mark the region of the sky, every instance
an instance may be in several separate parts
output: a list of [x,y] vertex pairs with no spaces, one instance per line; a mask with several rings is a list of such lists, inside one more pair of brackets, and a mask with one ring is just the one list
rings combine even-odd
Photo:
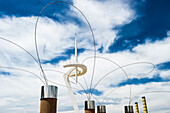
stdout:
[[[0,101],[0,109],[1,113],[34,113],[39,112],[40,106],[41,87],[44,81],[41,75],[41,71],[39,65],[36,61],[37,57],[35,45],[35,34],[36,33],[37,45],[41,63],[50,85],[56,85],[58,88],[58,113],[74,113],[73,107],[69,98],[67,89],[64,82],[63,73],[59,73],[58,70],[65,73],[71,68],[64,68],[62,66],[71,62],[75,62],[74,50],[75,34],[77,34],[78,58],[78,62],[82,63],[87,66],[87,73],[84,75],[85,81],[81,75],[78,79],[79,84],[71,84],[81,113],[84,113],[84,101],[87,100],[86,93],[93,90],[91,100],[95,100],[96,106],[100,104],[106,105],[107,113],[111,112],[120,113],[124,112],[124,106],[128,105],[130,96],[132,100],[131,105],[135,108],[134,103],[139,102],[139,112],[143,112],[142,96],[146,97],[149,113],[170,113],[169,103],[170,99],[170,56],[169,52],[170,46],[170,0],[61,0],[76,6],[74,7],[62,2],[57,2],[46,7],[41,14],[38,21],[36,32],[35,33],[35,25],[39,14],[46,5],[56,0],[0,0]],[[14,44],[14,42],[29,52],[32,56]],[[94,55],[96,52],[96,61],[94,67]],[[94,40],[91,30],[92,28],[94,35]],[[74,79],[69,79],[74,83]],[[130,86],[131,88],[131,97],[130,94]],[[94,68],[94,75],[92,74]],[[100,81],[103,76],[104,78]]]

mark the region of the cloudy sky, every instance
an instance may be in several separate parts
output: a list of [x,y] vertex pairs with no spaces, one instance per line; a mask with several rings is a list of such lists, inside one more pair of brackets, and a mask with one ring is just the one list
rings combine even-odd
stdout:
[[[45,8],[41,14],[38,22],[36,32],[38,49],[42,66],[49,81],[49,84],[58,86],[58,113],[74,113],[73,108],[64,83],[63,74],[56,71],[67,72],[69,69],[62,66],[75,61],[74,52],[74,41],[75,33],[77,33],[78,49],[78,61],[87,66],[87,72],[84,76],[85,80],[81,77],[77,78],[80,84],[72,84],[73,90],[81,113],[84,113],[84,101],[87,100],[86,92],[89,92],[94,88],[92,99],[96,101],[96,105],[103,104],[107,106],[107,112],[124,113],[124,105],[128,105],[130,96],[130,85],[132,89],[131,94],[132,103],[133,107],[135,102],[139,102],[139,112],[143,112],[142,100],[141,97],[145,95],[148,106],[149,113],[170,113],[170,109],[169,105],[170,99],[170,55],[169,51],[170,47],[170,0],[82,0],[64,0],[74,5],[86,16],[90,24],[94,34],[95,42],[94,41],[90,29],[86,20],[80,12],[76,8],[64,3],[54,3]],[[35,35],[35,24],[40,11],[48,4],[56,0],[0,0],[0,101],[0,113],[35,113],[39,112],[41,87],[44,81],[41,75],[41,71],[39,66],[35,59],[37,60],[34,41]],[[36,58],[34,59],[25,51],[7,40],[9,40],[19,45],[32,54]],[[94,67],[94,51],[96,51],[96,62]],[[103,76],[105,77],[96,85]],[[92,77],[94,68],[94,75],[92,80]],[[94,49],[94,44],[96,49]]]

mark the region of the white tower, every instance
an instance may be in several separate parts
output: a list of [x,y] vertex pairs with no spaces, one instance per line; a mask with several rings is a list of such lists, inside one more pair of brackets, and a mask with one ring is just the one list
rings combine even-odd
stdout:
[[[78,106],[76,102],[75,95],[73,93],[70,82],[69,78],[71,77],[75,77],[76,79],[76,84],[78,81],[78,76],[84,75],[87,71],[87,68],[84,64],[78,63],[77,52],[77,36],[75,33],[75,62],[67,64],[63,66],[64,68],[69,67],[74,67],[68,71],[64,76],[65,82],[68,89],[68,92],[70,96],[73,106],[74,110],[75,113],[80,113],[79,108],[78,110]],[[72,73],[75,69],[75,74],[72,74]]]

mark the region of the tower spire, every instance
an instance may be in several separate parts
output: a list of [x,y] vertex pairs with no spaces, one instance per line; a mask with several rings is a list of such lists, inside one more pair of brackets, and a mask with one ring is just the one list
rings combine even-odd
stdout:
[[75,58],[76,64],[78,62],[77,55],[77,34],[75,32]]
[[[75,32],[75,63],[78,63],[77,52],[77,34]],[[78,70],[76,66],[75,69],[76,67],[75,72],[76,82],[77,84],[77,78],[78,80],[77,74]]]

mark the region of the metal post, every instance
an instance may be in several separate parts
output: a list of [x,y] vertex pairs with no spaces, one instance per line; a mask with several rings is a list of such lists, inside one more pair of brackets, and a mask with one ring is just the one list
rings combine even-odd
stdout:
[[135,103],[136,113],[139,113],[138,103],[136,101]]
[[40,101],[41,99],[40,108],[40,113],[56,113],[57,111],[57,97],[58,87],[50,85],[46,86],[42,86],[41,91],[41,97]]
[[89,101],[85,101],[85,113],[95,113],[95,101],[87,100]]
[[97,113],[106,113],[106,106],[104,105],[98,105],[97,108]]
[[133,106],[125,106],[125,113],[134,113],[133,110]]
[[144,113],[148,113],[146,102],[146,101],[145,97],[142,97],[143,105]]

